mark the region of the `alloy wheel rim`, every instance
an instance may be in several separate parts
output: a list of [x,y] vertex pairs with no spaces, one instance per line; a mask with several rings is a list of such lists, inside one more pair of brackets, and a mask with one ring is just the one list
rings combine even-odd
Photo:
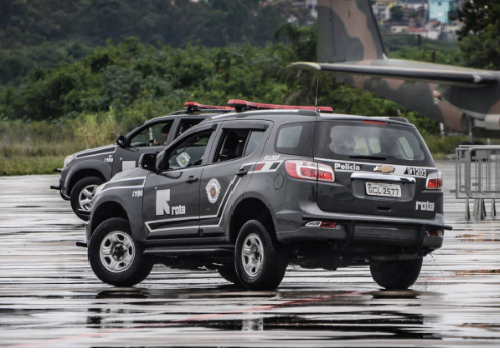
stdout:
[[93,184],[94,185],[89,185],[82,189],[79,195],[79,205],[81,210],[88,211],[90,210],[92,200],[93,200],[95,193],[96,190],[98,186]]
[[262,270],[264,258],[264,249],[262,241],[260,237],[254,233],[250,233],[244,240],[242,248],[241,257],[243,268],[245,272],[248,276],[253,278],[259,275]]
[[101,262],[106,269],[107,270],[114,273],[118,273],[126,271],[132,264],[135,257],[135,246],[131,236],[124,232],[115,231],[106,235],[103,239],[100,245],[100,256]]

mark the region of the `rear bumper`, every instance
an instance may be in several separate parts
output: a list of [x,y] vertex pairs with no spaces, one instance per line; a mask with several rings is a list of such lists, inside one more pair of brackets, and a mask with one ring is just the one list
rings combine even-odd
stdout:
[[353,243],[365,245],[382,245],[432,250],[439,249],[443,243],[443,235],[429,235],[426,231],[430,229],[445,230],[452,230],[451,226],[446,225],[439,220],[403,219],[388,219],[388,217],[366,217],[336,214],[335,216],[321,216],[303,215],[302,219],[306,222],[309,221],[328,221],[335,222],[341,226],[334,229],[302,226],[295,230],[291,231],[277,231],[277,237],[280,242],[289,243],[308,241],[339,241],[346,246]]

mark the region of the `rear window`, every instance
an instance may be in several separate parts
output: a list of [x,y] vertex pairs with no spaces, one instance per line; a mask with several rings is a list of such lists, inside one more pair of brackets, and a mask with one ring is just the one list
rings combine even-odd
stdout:
[[299,123],[285,124],[280,127],[278,131],[275,143],[275,151],[280,153],[304,156],[312,156],[313,144],[314,122],[305,122],[303,123]]
[[315,147],[315,157],[333,159],[374,162],[423,166],[433,166],[432,159],[422,138],[414,128],[394,125],[381,125],[363,124],[363,122],[319,122],[316,130]]

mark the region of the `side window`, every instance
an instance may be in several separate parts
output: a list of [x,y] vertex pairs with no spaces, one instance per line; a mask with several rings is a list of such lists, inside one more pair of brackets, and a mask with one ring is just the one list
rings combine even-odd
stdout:
[[173,123],[172,121],[168,121],[159,123],[145,127],[135,134],[132,138],[130,144],[131,147],[138,147],[158,145],[164,145],[167,140],[169,134]]
[[247,156],[251,154],[255,149],[258,145],[265,132],[266,131],[252,131],[250,134],[244,154],[244,156]]
[[280,127],[278,131],[275,143],[275,151],[280,153],[305,156],[312,156],[313,152],[313,148],[314,122],[305,122],[303,123],[299,123],[285,124]]
[[210,131],[204,131],[190,136],[183,140],[174,147],[173,150],[170,150],[167,158],[169,170],[181,169],[201,164],[206,151],[206,148],[213,131],[209,130]]
[[247,140],[250,134],[251,130],[245,129],[224,129],[215,154],[213,162],[216,163],[234,159],[241,158],[243,155]]
[[180,124],[179,130],[176,137],[180,136],[183,133],[192,127],[202,122],[205,119],[184,119],[186,120],[182,120]]
[[224,129],[214,157],[213,163],[221,162],[240,158],[251,154],[258,145],[265,132],[266,131],[246,129]]

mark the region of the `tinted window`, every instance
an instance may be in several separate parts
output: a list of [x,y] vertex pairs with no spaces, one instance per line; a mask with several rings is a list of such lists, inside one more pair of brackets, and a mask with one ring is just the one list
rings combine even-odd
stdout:
[[315,157],[345,160],[363,160],[371,162],[378,162],[425,166],[433,166],[432,159],[424,142],[415,128],[395,125],[375,125],[352,122],[319,122],[316,134],[315,145]]
[[312,156],[314,123],[312,122],[307,122],[303,123],[285,124],[279,128],[275,144],[275,151],[280,153],[305,156]]

